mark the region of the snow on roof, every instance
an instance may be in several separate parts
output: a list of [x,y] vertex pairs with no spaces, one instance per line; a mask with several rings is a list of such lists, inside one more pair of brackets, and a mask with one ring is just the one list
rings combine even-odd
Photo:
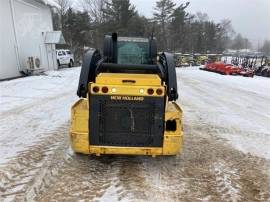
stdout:
[[52,0],[37,0],[40,2],[44,3],[46,5],[52,6],[53,7],[60,8],[60,6],[56,1]]

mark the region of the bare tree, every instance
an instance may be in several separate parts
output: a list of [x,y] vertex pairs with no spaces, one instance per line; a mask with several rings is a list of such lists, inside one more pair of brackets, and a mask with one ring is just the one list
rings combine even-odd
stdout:
[[237,34],[235,38],[233,39],[231,48],[234,49],[238,50],[241,49],[247,49],[252,47],[250,46],[252,46],[250,41],[246,38],[244,38],[241,34]]
[[79,0],[78,3],[79,7],[83,10],[87,12],[90,16],[93,22],[94,20],[94,22],[99,24],[103,22],[104,22],[104,14],[103,10],[104,10],[106,4],[106,0]]
[[60,6],[56,8],[56,9],[58,16],[59,29],[62,30],[63,28],[63,23],[64,25],[63,19],[64,21],[64,16],[68,9],[71,5],[71,4],[70,0],[54,0],[54,2],[55,2]]
[[218,42],[217,46],[218,45],[220,49],[225,48],[225,49],[230,47],[232,42],[231,39],[234,37],[235,33],[235,32],[232,26],[231,21],[232,20],[227,19],[223,19],[218,25]]
[[195,20],[197,20],[201,22],[204,22],[209,21],[209,17],[207,13],[198,12],[197,11]]

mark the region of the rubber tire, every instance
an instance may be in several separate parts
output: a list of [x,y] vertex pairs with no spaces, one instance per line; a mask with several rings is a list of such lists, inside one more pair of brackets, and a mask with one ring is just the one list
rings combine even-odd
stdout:
[[73,67],[74,65],[74,64],[73,60],[70,60],[70,62],[68,66],[69,66],[69,68]]

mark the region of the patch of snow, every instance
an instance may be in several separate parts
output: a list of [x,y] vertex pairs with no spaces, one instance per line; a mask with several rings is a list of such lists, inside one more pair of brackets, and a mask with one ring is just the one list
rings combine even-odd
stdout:
[[255,76],[254,78],[250,78],[239,76],[228,76],[200,70],[196,67],[190,68],[185,68],[177,69],[179,97],[179,99],[184,111],[184,117],[190,121],[196,120],[198,125],[202,122],[212,128],[216,131],[213,135],[224,138],[227,141],[235,148],[245,153],[249,153],[263,158],[270,159],[270,120],[269,116],[270,108],[270,78]]
[[0,120],[1,124],[0,131],[0,152],[1,150],[0,164],[4,163],[21,151],[50,134],[59,127],[69,121],[70,117],[70,108],[71,106],[77,98],[76,94],[76,90],[79,78],[80,68],[73,68],[69,69],[63,69],[59,71],[54,71],[46,72],[46,75],[38,76],[34,76],[0,82]]
[[234,168],[229,168],[225,165],[219,162],[215,162],[213,166],[213,170],[215,174],[217,184],[216,188],[219,193],[220,193],[223,200],[226,201],[231,201],[236,202],[240,200],[240,195],[239,190],[241,190],[241,186],[240,185],[233,182],[232,179],[236,178],[239,179],[241,178],[237,175],[237,170]]
[[53,0],[41,0],[47,5],[49,5],[53,7],[60,8],[60,5],[56,2]]
[[96,201],[105,202],[112,201],[110,202],[123,201],[128,201],[126,200],[119,200],[118,194],[117,193],[117,189],[116,187],[112,185],[111,187],[110,185],[110,187],[106,189],[105,193],[99,198],[96,198]]

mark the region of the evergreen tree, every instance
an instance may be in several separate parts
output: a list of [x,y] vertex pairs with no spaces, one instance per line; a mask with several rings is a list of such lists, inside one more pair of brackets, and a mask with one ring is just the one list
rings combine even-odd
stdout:
[[104,24],[105,31],[110,32],[116,32],[120,34],[118,35],[129,35],[128,27],[135,16],[138,17],[137,11],[135,10],[135,6],[131,5],[130,1],[128,0],[113,0],[106,2],[106,5],[104,9],[104,14],[106,21]]
[[154,20],[157,22],[158,26],[158,31],[157,36],[159,40],[161,50],[167,50],[168,48],[168,36],[169,38],[168,31],[168,25],[172,18],[172,14],[174,10],[174,8],[176,4],[171,0],[160,0],[156,2],[156,7],[153,9],[155,10],[153,14],[154,16]]
[[189,15],[185,10],[189,4],[190,3],[185,3],[187,4],[182,4],[175,9],[172,14],[172,20],[171,20],[169,28],[170,28],[170,36],[169,45],[171,50],[176,51],[181,51],[181,50],[183,46],[183,41],[185,40],[185,36],[187,31],[186,26],[187,20],[188,20],[193,17]]
[[137,13],[130,21],[127,28],[127,36],[144,37],[149,37],[151,34],[151,32],[152,30],[148,28],[151,27],[152,27],[151,24],[148,19],[143,16],[139,16]]
[[[121,36],[126,36],[149,37],[153,30],[158,42],[158,47],[160,51],[165,51],[191,53],[221,52],[227,48],[239,49],[251,47],[250,41],[239,34],[233,39],[234,33],[230,21],[225,19],[218,23],[211,21],[206,13],[199,13],[192,15],[185,10],[190,3],[183,3],[177,6],[172,0],[157,0],[153,13],[153,19],[148,19],[144,16],[140,16],[136,10],[135,6],[130,3],[130,0],[79,0],[81,7],[80,11],[65,7],[71,2],[68,0],[54,0],[62,5],[57,9],[53,9],[53,24],[55,30],[62,30],[63,34],[70,49],[74,51],[75,55],[82,55],[82,51],[84,46],[102,49],[103,45],[104,35],[109,33],[116,32]],[[269,41],[266,41],[260,50],[269,55]]]
[[87,12],[74,11],[72,8],[69,8],[65,14],[64,16],[63,27],[63,34],[67,44],[70,48],[75,54],[76,55],[82,55],[82,51],[84,46],[88,46],[91,44],[91,40],[90,31],[91,30],[90,17]]

